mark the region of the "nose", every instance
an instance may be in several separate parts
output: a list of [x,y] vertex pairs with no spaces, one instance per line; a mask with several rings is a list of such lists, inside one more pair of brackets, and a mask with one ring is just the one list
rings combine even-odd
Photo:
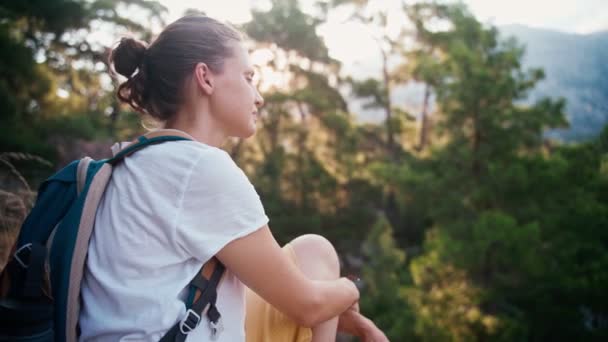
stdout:
[[263,98],[257,89],[255,89],[256,98],[255,99],[255,104],[258,109],[264,105],[264,100]]

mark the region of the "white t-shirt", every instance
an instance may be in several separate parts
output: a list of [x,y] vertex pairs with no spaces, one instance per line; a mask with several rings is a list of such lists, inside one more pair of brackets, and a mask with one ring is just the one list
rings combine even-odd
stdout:
[[[158,341],[173,325],[184,317],[188,283],[199,271],[200,267],[228,243],[233,240],[251,233],[268,223],[260,198],[246,176],[225,151],[195,141],[178,141],[149,146],[128,157],[114,169],[112,177],[96,214],[95,227],[90,243],[81,292],[82,304],[79,320],[81,331],[80,340],[95,341]],[[244,285],[227,269],[218,291],[217,308],[221,314],[225,329],[217,340],[227,342],[244,341]],[[198,327],[188,335],[188,341],[209,341],[211,333],[208,326],[208,319],[204,317]]]

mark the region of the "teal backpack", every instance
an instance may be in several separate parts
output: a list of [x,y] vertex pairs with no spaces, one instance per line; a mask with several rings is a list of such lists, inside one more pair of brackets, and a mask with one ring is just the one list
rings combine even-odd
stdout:
[[[96,160],[87,157],[73,162],[53,175],[40,186],[35,204],[22,226],[8,262],[0,277],[0,341],[78,341],[78,319],[80,308],[80,289],[89,242],[94,226],[96,210],[112,174],[112,168],[133,153],[150,145],[179,140],[192,140],[187,134],[174,130],[160,130],[141,137],[108,159]],[[186,302],[187,314],[168,331],[161,341],[184,341],[190,331],[197,327],[203,315],[207,316],[213,339],[222,331],[221,316],[216,307],[217,287],[224,272],[224,267],[215,257],[208,262],[202,266],[198,275],[190,282],[189,295]]]

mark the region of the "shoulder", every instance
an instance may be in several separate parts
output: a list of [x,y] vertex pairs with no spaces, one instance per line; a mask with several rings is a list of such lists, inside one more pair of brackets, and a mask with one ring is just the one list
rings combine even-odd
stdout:
[[[217,168],[226,169],[239,169],[227,152],[221,149],[194,141],[179,141],[160,144],[149,151],[159,156],[161,161],[166,162],[173,162],[177,160],[183,160],[185,164],[190,164],[194,171],[200,170],[201,168],[205,169],[209,166],[213,165]],[[164,165],[169,168],[173,165],[168,163]]]
[[[246,175],[227,152],[222,149],[192,141],[182,141],[172,144],[167,144],[167,149],[161,153],[172,155],[172,159],[178,158],[184,160],[188,165],[187,179],[182,180],[189,182],[189,189],[199,189],[207,192],[221,189],[225,190],[237,187],[250,187],[251,183]],[[172,167],[168,165],[165,167]]]
[[172,184],[203,183],[209,183],[213,184],[249,180],[227,152],[221,149],[194,141],[176,141],[158,144],[142,150],[125,160],[130,169],[145,173],[148,179],[152,173],[157,178]]

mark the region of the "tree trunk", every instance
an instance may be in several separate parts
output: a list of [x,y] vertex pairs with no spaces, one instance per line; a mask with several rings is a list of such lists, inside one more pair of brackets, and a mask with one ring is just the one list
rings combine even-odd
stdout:
[[383,50],[381,50],[382,54],[383,67],[383,79],[385,96],[385,100],[384,102],[385,106],[386,120],[385,120],[387,135],[387,147],[390,155],[393,156],[394,150],[394,142],[392,122],[392,114],[390,94],[390,78],[388,70],[388,57],[387,53]]
[[424,97],[422,110],[421,115],[421,129],[419,139],[419,143],[417,149],[418,151],[422,151],[426,146],[428,142],[429,127],[428,108],[430,96],[430,85],[426,84],[424,93]]
[[307,208],[306,180],[304,174],[304,155],[306,146],[305,146],[307,134],[306,119],[306,114],[301,102],[297,101],[297,106],[301,119],[301,124],[299,133],[298,138],[298,154],[297,158],[298,170],[299,174],[298,175],[300,208]]
[[472,149],[472,163],[471,167],[472,169],[472,173],[475,179],[479,179],[481,171],[481,163],[479,153],[481,140],[481,136],[480,117],[479,119],[480,112],[479,103],[476,103],[473,113],[473,126]]

